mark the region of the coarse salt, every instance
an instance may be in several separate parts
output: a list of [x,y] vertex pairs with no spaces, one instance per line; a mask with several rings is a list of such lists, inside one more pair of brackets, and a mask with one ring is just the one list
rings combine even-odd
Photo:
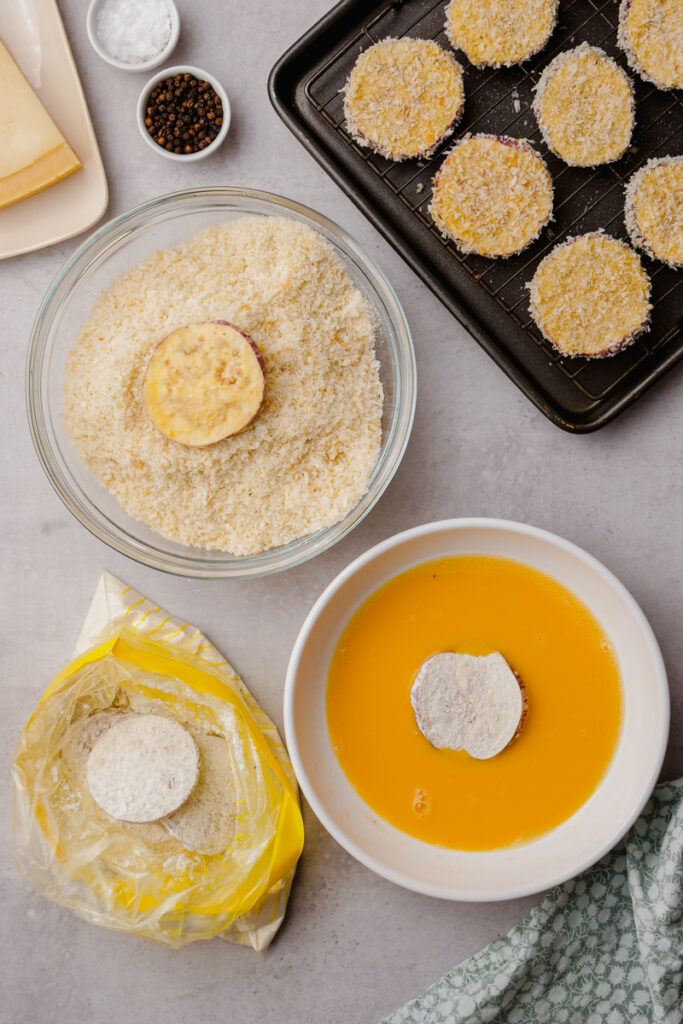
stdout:
[[161,53],[168,44],[172,29],[170,8],[165,0],[105,0],[98,13],[96,22],[98,39],[109,55],[123,63],[132,64],[146,63]]

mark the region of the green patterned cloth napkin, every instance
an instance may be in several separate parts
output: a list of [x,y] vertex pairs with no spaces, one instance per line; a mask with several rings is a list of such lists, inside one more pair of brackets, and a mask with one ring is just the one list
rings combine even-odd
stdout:
[[588,872],[550,891],[537,908],[513,930],[452,970],[424,993],[384,1020],[383,1024],[611,1024],[680,1024],[683,1020],[683,779],[656,787],[647,808],[623,841]]

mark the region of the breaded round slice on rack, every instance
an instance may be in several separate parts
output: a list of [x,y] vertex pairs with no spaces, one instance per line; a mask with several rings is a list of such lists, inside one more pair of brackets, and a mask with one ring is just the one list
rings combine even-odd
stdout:
[[360,55],[345,86],[344,112],[348,131],[359,145],[368,146],[388,159],[397,161],[431,156],[440,143],[449,136],[462,116],[465,95],[461,68],[455,58],[432,40],[407,38],[399,39],[388,38],[372,46]]
[[633,245],[642,249],[651,257],[662,261],[675,268],[683,267],[683,156],[668,156],[649,161],[630,178],[625,191],[625,224]]
[[533,110],[544,138],[549,148],[568,164],[575,166],[594,166],[611,162],[620,158],[629,146],[635,119],[635,105],[632,84],[627,74],[601,49],[583,43],[578,47],[561,53],[546,67],[536,87]]
[[650,280],[637,255],[628,245],[600,231],[569,239],[555,247],[539,265],[529,286],[531,314],[545,337],[562,355],[595,358],[611,356],[630,344],[647,328],[650,311]]
[[632,68],[643,78],[663,90],[683,88],[683,0],[621,0],[617,41]]
[[477,66],[510,66],[526,61],[545,47],[556,25],[558,5],[557,0],[451,0],[446,10],[446,33],[453,47],[464,51],[471,63]]
[[552,214],[553,196],[552,180],[543,159],[526,140],[483,134],[465,136],[453,147],[435,177],[430,212],[438,228],[465,252],[472,252],[489,257],[507,257],[519,252],[535,239]]

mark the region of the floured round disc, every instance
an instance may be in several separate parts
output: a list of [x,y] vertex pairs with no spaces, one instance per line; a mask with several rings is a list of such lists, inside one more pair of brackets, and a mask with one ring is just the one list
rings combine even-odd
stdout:
[[105,813],[118,820],[137,823],[156,821],[172,813],[182,806],[191,794],[197,781],[199,768],[199,755],[195,741],[184,727],[172,719],[159,715],[124,715],[102,734],[93,746],[88,758],[86,773],[88,785],[94,800]]
[[625,224],[633,245],[642,249],[650,256],[660,260],[675,268],[683,266],[683,156],[669,156],[648,161],[628,182],[625,194]]
[[201,767],[197,784],[186,802],[173,814],[165,818],[163,823],[173,836],[191,851],[207,855],[221,854],[229,845],[240,828],[244,829],[244,815],[238,822],[237,791],[229,750],[224,737],[211,735],[198,735],[197,742],[199,747]]
[[454,48],[463,50],[472,64],[479,66],[509,66],[525,61],[544,48],[556,25],[558,4],[557,0],[451,0],[446,12],[446,33]]
[[433,746],[439,749],[465,750],[475,759],[487,759],[495,756],[505,749],[520,730],[526,710],[526,698],[520,681],[503,656],[497,652],[483,657],[447,652],[430,657],[421,667],[411,690],[411,701],[420,730]]
[[544,335],[563,355],[595,358],[613,355],[634,341],[647,327],[650,313],[650,281],[637,254],[626,244],[600,231],[567,240],[554,248],[539,265],[529,286],[531,314]]
[[602,50],[584,43],[574,49],[563,52],[546,67],[536,88],[533,110],[546,142],[551,150],[568,164],[575,166],[594,166],[618,160],[629,146],[635,119],[635,104],[630,77]]
[[683,88],[683,0],[621,0],[617,42],[626,55],[629,63],[640,76],[661,89]]
[[437,226],[445,236],[452,238],[464,252],[473,252],[490,257],[505,257],[515,254],[533,241],[551,217],[553,202],[552,180],[543,159],[525,140],[485,134],[464,136],[452,149],[435,177],[430,212]]
[[387,39],[372,46],[362,53],[355,64],[345,88],[344,111],[348,130],[360,145],[369,146],[388,159],[397,160],[429,156],[452,131],[462,115],[464,100],[462,69],[453,56],[432,40],[405,38],[401,39]]

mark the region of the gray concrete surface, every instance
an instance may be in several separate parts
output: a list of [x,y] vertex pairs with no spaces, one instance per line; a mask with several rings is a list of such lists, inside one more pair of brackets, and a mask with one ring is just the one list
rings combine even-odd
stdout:
[[176,58],[205,67],[221,77],[233,101],[234,120],[229,139],[218,156],[184,168],[154,157],[137,134],[134,105],[143,79],[105,66],[90,48],[85,33],[85,0],[59,0],[105,160],[111,191],[109,217],[157,194],[192,185],[241,184],[271,190],[307,203],[340,222],[365,245],[394,283],[414,333],[421,385],[413,438],[399,472],[381,503],[354,533],[323,557],[283,576],[241,583],[193,583],[150,571],[111,552],[73,520],[53,492],[33,453],[24,411],[24,363],[30,328],[42,294],[79,239],[0,264],[2,465],[1,530],[3,585],[0,594],[3,678],[1,820],[0,1019],[11,1024],[138,1024],[299,1023],[371,1024],[462,959],[509,929],[533,906],[535,899],[488,905],[449,904],[404,891],[375,876],[341,850],[306,809],[307,842],[285,926],[265,957],[215,940],[178,952],[87,925],[29,891],[12,868],[8,765],[19,734],[46,684],[70,654],[101,568],[106,567],[169,609],[198,625],[228,654],[280,726],[282,685],[290,649],[308,607],[331,578],[357,554],[397,531],[432,519],[470,514],[510,517],[550,529],[585,547],[618,574],[640,603],[660,640],[670,675],[673,709],[672,733],[663,778],[683,772],[682,506],[683,371],[679,368],[608,428],[584,438],[565,435],[534,410],[284,128],[267,102],[266,74],[279,53],[329,7],[328,0],[248,4],[230,0],[178,0],[184,27]]

